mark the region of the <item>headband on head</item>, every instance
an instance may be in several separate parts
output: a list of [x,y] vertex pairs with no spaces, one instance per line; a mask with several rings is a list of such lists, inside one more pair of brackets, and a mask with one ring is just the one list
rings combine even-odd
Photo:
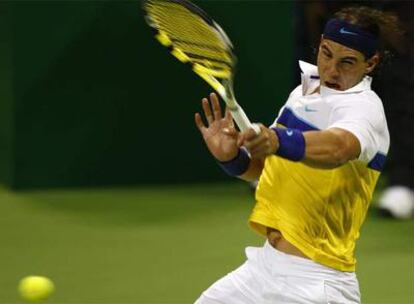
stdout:
[[372,57],[376,53],[378,49],[378,40],[375,36],[368,32],[355,25],[351,24],[345,20],[337,19],[330,19],[327,23],[324,30],[323,37],[334,41],[345,46],[361,52],[368,58]]

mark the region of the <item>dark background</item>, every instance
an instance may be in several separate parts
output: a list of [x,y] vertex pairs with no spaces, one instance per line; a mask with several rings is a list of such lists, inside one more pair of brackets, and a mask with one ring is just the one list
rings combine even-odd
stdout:
[[[245,261],[243,247],[262,246],[263,242],[246,224],[254,202],[253,194],[244,182],[228,178],[217,166],[207,151],[193,122],[193,113],[200,109],[199,100],[212,90],[154,40],[140,13],[139,2],[89,1],[34,1],[0,2],[0,303],[22,303],[16,288],[20,279],[29,275],[43,275],[53,279],[57,291],[47,303],[88,303],[103,304],[126,303],[191,303],[212,283]],[[198,1],[226,30],[236,46],[239,62],[236,84],[237,97],[252,120],[270,124],[298,79],[296,58],[312,60],[314,47],[320,34],[320,29],[334,6],[347,4],[337,1]],[[357,244],[357,271],[364,304],[392,303],[399,304],[414,303],[413,283],[414,225],[413,220],[395,221],[378,217],[375,208],[371,208]],[[390,129],[399,130],[397,140],[412,143],[411,130],[414,70],[408,58],[400,55],[395,69],[388,70],[382,89]],[[412,151],[405,144],[401,150],[410,157],[393,157],[411,173]],[[413,10],[401,5],[414,2],[399,2],[397,9],[408,16],[406,25],[413,22]],[[393,166],[406,183],[414,179],[406,177],[394,162]],[[379,5],[379,1],[363,1],[370,5]],[[398,141],[392,139],[392,147],[398,147]],[[383,188],[374,194],[374,202]],[[4,189],[3,184],[14,189]]]
[[[140,183],[170,183],[218,180],[226,178],[209,155],[193,122],[193,113],[200,109],[199,100],[212,90],[186,67],[169,55],[167,50],[158,44],[143,19],[139,2],[125,1],[110,2],[96,1],[12,1],[0,3],[1,22],[0,121],[0,181],[13,188],[115,185],[130,185]],[[236,96],[252,120],[270,124],[292,88],[293,37],[292,4],[288,2],[252,1],[198,1],[200,5],[225,29],[236,47],[239,62],[235,85]]]

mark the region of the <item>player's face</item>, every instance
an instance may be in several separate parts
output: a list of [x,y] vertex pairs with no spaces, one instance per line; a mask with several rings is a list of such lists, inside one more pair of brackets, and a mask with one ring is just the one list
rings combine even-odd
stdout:
[[321,85],[340,91],[346,90],[358,84],[366,74],[370,73],[375,67],[379,60],[378,55],[374,55],[371,59],[366,60],[364,55],[359,51],[352,49],[328,39],[322,39],[319,48],[317,60],[318,69],[321,81]]

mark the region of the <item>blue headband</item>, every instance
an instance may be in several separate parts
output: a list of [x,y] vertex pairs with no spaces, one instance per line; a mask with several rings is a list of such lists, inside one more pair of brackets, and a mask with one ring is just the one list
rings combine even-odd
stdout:
[[349,23],[347,21],[339,19],[330,19],[327,23],[324,30],[323,37],[334,41],[345,46],[361,52],[368,58],[372,57],[378,49],[378,39],[372,34],[368,32],[363,30],[357,26]]

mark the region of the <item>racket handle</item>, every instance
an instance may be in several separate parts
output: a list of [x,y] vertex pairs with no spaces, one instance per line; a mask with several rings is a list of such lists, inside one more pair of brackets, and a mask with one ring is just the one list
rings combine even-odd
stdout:
[[[248,129],[253,128],[257,135],[260,133],[260,127],[256,124],[252,124],[243,110],[238,104],[234,98],[235,97],[229,97],[228,93],[223,85],[215,78],[208,73],[207,74],[204,68],[196,63],[193,67],[193,71],[197,74],[215,89],[218,94],[220,95],[227,105],[230,110],[232,116],[240,130],[244,131]],[[233,95],[233,93],[230,94]]]
[[232,109],[230,109],[230,112],[237,125],[242,132],[251,128],[258,134],[260,133],[260,129],[258,125],[256,124],[252,124],[247,116],[243,110],[239,105],[236,105],[236,107]]

